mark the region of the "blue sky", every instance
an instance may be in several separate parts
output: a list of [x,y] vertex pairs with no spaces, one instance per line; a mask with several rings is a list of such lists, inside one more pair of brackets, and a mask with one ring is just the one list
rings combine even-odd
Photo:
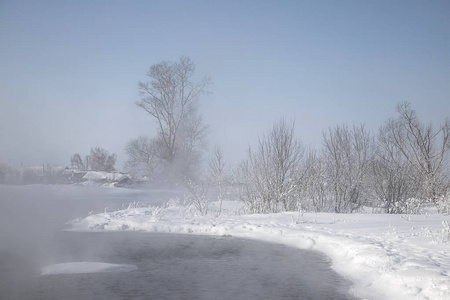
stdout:
[[210,145],[220,144],[232,163],[245,157],[245,149],[252,144],[281,116],[296,122],[296,134],[304,143],[320,147],[323,129],[340,124],[364,124],[374,131],[388,118],[395,116],[395,104],[400,101],[410,101],[423,121],[439,123],[450,114],[450,1],[8,1],[0,0],[0,160],[15,165],[68,164],[73,153],[87,154],[91,147],[99,146],[118,154],[120,163],[126,160],[123,148],[132,137],[155,134],[154,122],[134,104],[139,100],[137,82],[146,80],[145,74],[150,66],[163,60],[174,61],[184,54],[196,61],[198,79],[208,74],[215,83],[209,87],[211,94],[202,98],[202,110],[205,120],[210,126]]

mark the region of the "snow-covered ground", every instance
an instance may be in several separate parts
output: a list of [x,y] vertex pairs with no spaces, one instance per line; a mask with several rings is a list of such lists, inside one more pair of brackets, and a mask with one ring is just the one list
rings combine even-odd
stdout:
[[360,298],[367,299],[450,299],[450,247],[448,223],[450,223],[450,216],[433,214],[416,215],[359,214],[301,213],[284,213],[261,215],[243,215],[238,202],[227,202],[223,213],[219,217],[214,209],[206,216],[198,216],[193,207],[173,201],[163,206],[142,207],[138,204],[130,205],[127,209],[91,215],[68,223],[69,230],[86,231],[118,230],[184,233],[231,236],[274,242],[304,249],[314,249],[324,253],[330,258],[333,269],[354,283],[351,293]]

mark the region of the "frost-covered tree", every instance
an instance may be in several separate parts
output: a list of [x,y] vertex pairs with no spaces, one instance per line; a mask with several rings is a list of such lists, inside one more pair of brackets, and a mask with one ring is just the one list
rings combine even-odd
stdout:
[[224,197],[225,187],[225,176],[226,178],[225,170],[225,163],[222,150],[219,146],[215,146],[213,150],[212,156],[208,163],[208,176],[210,181],[216,186],[218,190],[219,210],[219,215],[221,214],[222,208],[222,202]]
[[393,142],[389,135],[390,134],[383,125],[379,130],[377,138],[377,144],[375,153],[375,157],[372,163],[372,174],[371,181],[374,194],[381,203],[386,213],[406,213],[411,212],[411,206],[413,199],[419,197],[420,187],[416,184],[417,180],[417,173]]
[[301,204],[303,210],[318,212],[325,211],[332,211],[332,204],[329,195],[329,185],[326,179],[326,160],[315,150],[312,149],[308,151],[304,165],[305,174],[301,187]]
[[200,215],[207,215],[209,210],[209,206],[208,189],[209,188],[207,182],[200,180],[196,181],[189,179],[185,182],[185,186],[188,192],[185,197],[185,199],[190,205],[194,206],[197,211]]
[[354,126],[351,129],[347,126],[344,125],[328,130],[328,134],[324,132],[324,157],[326,164],[326,181],[330,185],[329,191],[334,208],[334,212],[340,213],[347,212],[352,212],[358,209],[367,199],[366,188],[370,171],[370,163],[373,156],[373,139],[370,133],[366,130],[364,126]]
[[[446,186],[447,180],[445,173],[445,168],[447,161],[450,148],[450,122],[447,118],[443,124],[435,129],[432,124],[426,125],[420,121],[410,103],[406,102],[402,102],[397,105],[398,118],[394,119],[389,119],[381,129],[384,132],[385,138],[392,146],[392,150],[388,152],[390,159],[398,165],[402,164],[402,160],[406,160],[414,170],[416,175],[416,184],[423,187],[424,197],[431,202],[436,203],[441,195],[445,193],[444,187]],[[401,155],[397,155],[399,151]]]
[[282,120],[275,123],[270,131],[260,139],[256,150],[248,149],[248,158],[241,166],[239,170],[239,179],[242,184],[242,189],[239,197],[245,202],[249,211],[256,213],[263,213],[293,210],[297,209],[299,203],[298,190],[302,176],[300,168],[302,159],[304,155],[304,148],[294,136],[294,124],[289,124]]
[[82,170],[86,170],[86,168],[85,163],[84,163],[82,158],[81,158],[80,154],[74,154],[71,158],[71,166],[73,169]]
[[109,154],[109,152],[104,149],[99,147],[94,147],[96,148],[91,148],[91,151],[89,157],[89,166],[92,171],[100,171],[111,172],[115,170],[114,166],[116,161],[116,154]]
[[140,137],[130,140],[126,146],[125,150],[128,156],[128,159],[125,165],[127,171],[135,176],[141,177],[145,177],[149,178],[155,174],[157,169],[160,165],[162,160],[162,152],[161,142],[157,139],[151,139],[145,136],[140,136]]
[[173,162],[167,160],[169,167],[172,163],[172,169],[174,172],[174,176],[180,176],[184,179],[188,178],[193,179],[197,178],[199,176],[199,172],[202,154],[206,147],[206,139],[208,130],[208,126],[203,124],[203,120],[200,114],[193,115],[184,121],[184,125],[180,128],[179,133],[177,153]]
[[139,92],[142,99],[136,104],[149,114],[156,122],[158,134],[157,139],[160,143],[161,147],[159,155],[171,173],[177,173],[178,177],[187,177],[192,175],[198,166],[200,153],[206,137],[206,127],[203,123],[199,110],[199,97],[205,93],[206,86],[210,83],[210,79],[206,77],[198,83],[194,81],[195,63],[188,57],[182,56],[178,62],[170,62],[164,61],[151,66],[147,74],[150,80],[149,82],[139,82]]

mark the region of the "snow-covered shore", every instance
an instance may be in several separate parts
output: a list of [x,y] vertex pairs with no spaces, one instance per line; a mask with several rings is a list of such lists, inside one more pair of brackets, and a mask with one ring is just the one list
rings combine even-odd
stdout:
[[231,236],[274,242],[304,249],[313,249],[324,253],[330,258],[333,269],[354,283],[351,293],[360,298],[367,299],[450,299],[450,251],[449,232],[445,225],[450,223],[450,216],[430,214],[426,215],[349,214],[309,213],[283,213],[263,215],[238,215],[239,208],[233,208],[233,203],[226,203],[229,209],[219,217],[213,213],[206,216],[198,216],[188,207],[175,202],[163,207],[129,207],[128,209],[92,215],[82,219],[77,219],[68,223],[69,230],[86,231],[120,230],[200,234]]

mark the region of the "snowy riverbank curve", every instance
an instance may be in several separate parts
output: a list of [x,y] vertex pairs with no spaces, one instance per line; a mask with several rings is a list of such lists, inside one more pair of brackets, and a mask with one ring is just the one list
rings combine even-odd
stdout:
[[303,249],[312,249],[320,251],[329,257],[333,269],[354,283],[351,291],[355,296],[367,299],[450,299],[450,242],[446,241],[445,222],[450,222],[450,216],[436,215],[417,215],[351,214],[307,213],[300,215],[296,213],[285,213],[262,215],[233,215],[231,209],[220,217],[214,216],[195,216],[186,206],[173,204],[165,207],[140,207],[92,215],[69,222],[69,230],[84,231],[121,230],[178,233],[185,233],[232,236],[273,242]]

